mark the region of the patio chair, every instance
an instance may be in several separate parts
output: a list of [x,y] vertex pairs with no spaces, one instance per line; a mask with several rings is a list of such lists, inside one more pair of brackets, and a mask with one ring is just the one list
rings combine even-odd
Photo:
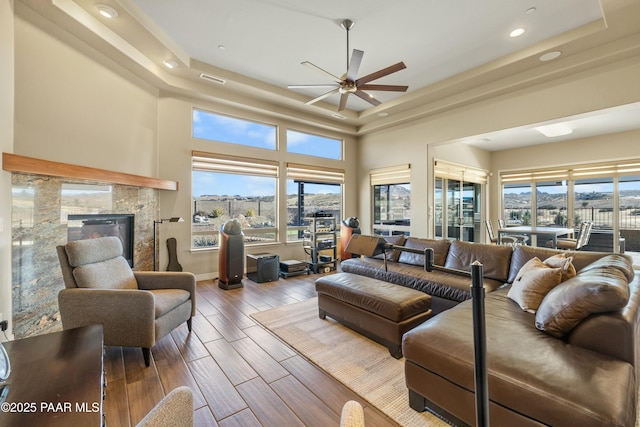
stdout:
[[[485,223],[489,237],[491,243],[498,244],[498,239],[494,232],[493,227],[490,220],[486,220]],[[509,245],[513,245],[517,244],[518,240],[514,236],[506,235],[501,237],[501,244]]]
[[588,244],[593,226],[593,222],[589,221],[583,221],[580,225],[577,237],[575,238],[558,238],[556,248],[560,249],[571,250],[580,250]]
[[[529,236],[523,234],[515,235],[510,235],[512,234],[508,235],[516,239],[516,243],[514,244],[521,244],[526,245],[529,239]],[[498,221],[499,229],[503,229],[507,227],[504,220],[500,218]]]

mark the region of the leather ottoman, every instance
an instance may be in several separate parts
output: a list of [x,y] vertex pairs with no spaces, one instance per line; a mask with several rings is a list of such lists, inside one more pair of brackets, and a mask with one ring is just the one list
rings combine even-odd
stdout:
[[431,317],[431,297],[426,293],[402,286],[355,274],[342,272],[322,277],[316,280],[315,285],[318,295],[319,317],[324,320],[327,315],[348,327],[387,347],[394,358],[402,358],[402,338],[403,334]]

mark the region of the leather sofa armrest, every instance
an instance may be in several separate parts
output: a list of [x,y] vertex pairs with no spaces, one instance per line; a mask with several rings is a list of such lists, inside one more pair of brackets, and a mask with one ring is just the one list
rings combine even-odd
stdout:
[[192,316],[196,315],[196,279],[194,274],[189,272],[165,272],[135,271],[134,275],[138,284],[138,288],[146,290],[167,289],[182,289],[189,292],[192,303]]
[[633,281],[629,284],[630,296],[629,301],[625,307],[615,312],[597,314],[589,316],[577,325],[566,338],[568,343],[592,350],[602,354],[606,354],[637,366],[636,353],[640,319],[640,277],[637,272]]
[[74,288],[76,289],[63,289],[58,294],[58,300],[63,326],[66,329],[96,324],[102,324],[104,333],[104,345],[110,345],[129,346],[151,348],[155,341],[155,307],[153,294],[144,290],[99,289]]

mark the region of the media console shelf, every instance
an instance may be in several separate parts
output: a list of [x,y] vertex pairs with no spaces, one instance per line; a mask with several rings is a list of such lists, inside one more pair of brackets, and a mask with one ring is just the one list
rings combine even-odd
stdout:
[[337,264],[337,242],[336,219],[332,216],[318,216],[304,219],[310,225],[305,232],[303,246],[305,250],[310,256],[309,267],[313,273],[325,273],[336,270]]

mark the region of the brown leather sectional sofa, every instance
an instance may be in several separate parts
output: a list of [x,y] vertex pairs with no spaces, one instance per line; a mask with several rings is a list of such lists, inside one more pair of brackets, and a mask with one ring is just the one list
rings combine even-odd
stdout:
[[[559,332],[549,327],[546,332],[536,327],[536,314],[525,311],[507,295],[521,268],[534,257],[544,260],[562,251],[524,246],[512,247],[408,238],[404,244],[434,248],[435,264],[468,271],[471,263],[477,259],[483,263],[484,273],[489,401],[491,426],[635,426],[638,394],[638,338],[640,319],[640,278],[633,269],[629,256],[591,252],[563,252],[572,257],[578,275],[559,285],[547,294],[552,307],[572,306],[566,299],[573,292],[591,292],[575,299],[580,306],[575,321],[569,330]],[[425,272],[418,258],[425,257],[404,252],[389,254],[386,272],[381,259],[361,258],[342,261],[343,270],[422,290],[433,295],[432,309],[440,313],[403,335],[403,350],[405,359],[405,373],[411,407],[419,411],[430,408],[456,424],[475,425],[474,364],[472,312],[469,277],[439,271]],[[589,297],[625,299],[621,309],[597,313],[602,306]],[[614,289],[614,297],[606,296],[609,289]]]

